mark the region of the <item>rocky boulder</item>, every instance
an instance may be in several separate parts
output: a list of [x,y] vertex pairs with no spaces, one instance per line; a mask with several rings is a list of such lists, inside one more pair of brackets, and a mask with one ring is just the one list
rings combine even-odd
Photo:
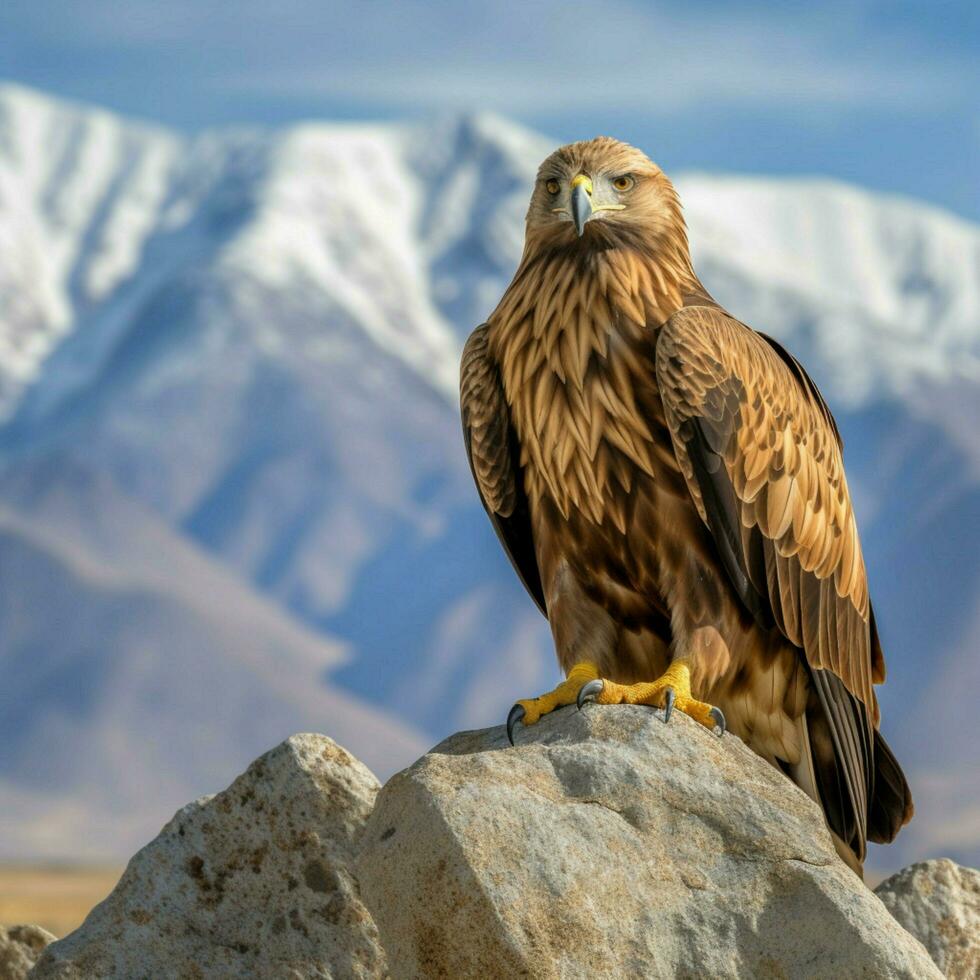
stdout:
[[36,978],[211,978],[369,978],[386,976],[385,960],[372,919],[361,901],[351,867],[361,834],[378,790],[377,780],[362,764],[328,738],[320,735],[296,735],[260,758],[225,791],[182,808],[153,842],[134,855],[113,893],[93,910],[79,930],[47,948],[32,976]]
[[47,945],[55,940],[54,936],[38,926],[26,925],[4,926],[0,925],[0,980],[23,980],[28,974]]
[[[40,980],[122,978],[376,978],[503,977],[940,977],[925,947],[889,914],[889,907],[953,977],[977,976],[977,873],[941,861],[913,867],[881,885],[882,902],[838,858],[817,806],[733,735],[719,739],[679,713],[665,726],[662,713],[641,707],[589,705],[557,712],[530,729],[518,728],[518,747],[509,748],[502,728],[454,735],[380,789],[370,771],[324,735],[298,735],[260,758],[224,792],[188,805],[132,860],[116,888],[75,933],[48,946],[31,976]],[[49,938],[38,929],[0,930],[0,977],[20,980]]]
[[880,901],[838,858],[818,808],[783,775],[756,757],[736,736],[716,737],[681,714],[663,725],[662,714],[643,707],[589,705],[557,712],[530,729],[518,729],[518,747],[508,748],[501,728],[455,735],[389,781],[379,796],[355,866],[363,898],[374,916],[395,977],[800,977],[939,977],[939,972],[920,943],[899,926]]
[[900,924],[910,933],[922,942],[938,966],[950,980],[976,980],[980,975],[980,871],[959,866],[950,860],[942,859],[914,864],[889,878],[876,889],[876,893]]

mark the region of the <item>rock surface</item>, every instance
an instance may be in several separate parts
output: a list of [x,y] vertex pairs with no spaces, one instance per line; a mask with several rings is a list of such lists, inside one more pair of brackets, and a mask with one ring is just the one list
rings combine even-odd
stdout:
[[26,925],[4,926],[0,925],[0,980],[23,980],[34,965],[46,946],[55,940],[55,936],[38,926]]
[[914,864],[890,877],[876,888],[876,893],[900,924],[910,933],[922,942],[938,966],[950,980],[974,980],[980,976],[980,871],[962,866],[943,858]]
[[182,808],[154,841],[134,856],[116,888],[75,933],[58,942],[37,927],[0,928],[0,980],[31,978],[73,980],[112,978],[384,978],[406,978],[561,977],[941,977],[938,966],[955,979],[980,976],[980,873],[941,860],[915,865],[870,892],[838,858],[817,806],[732,735],[719,740],[681,714],[664,726],[661,713],[640,707],[588,705],[582,713],[567,708],[518,733],[518,748],[508,748],[502,728],[454,735],[380,789],[371,772],[327,737],[297,734],[253,763],[226,791]]
[[158,837],[134,856],[115,890],[72,935],[48,947],[32,976],[41,980],[56,978],[180,977],[185,978],[368,978],[386,976],[384,957],[372,919],[361,902],[351,868],[354,853],[379,787],[372,773],[330,739],[320,735],[296,735],[260,758],[225,791],[180,809]]
[[518,733],[518,748],[507,750],[502,728],[454,735],[388,783],[379,796],[356,865],[362,895],[377,923],[394,977],[507,977],[563,978],[609,976],[678,977],[940,977],[923,946],[900,927],[879,900],[838,858],[817,807],[781,774],[760,760],[736,737],[717,738],[681,714],[664,726],[661,714],[642,707],[588,705],[582,713],[567,708]]

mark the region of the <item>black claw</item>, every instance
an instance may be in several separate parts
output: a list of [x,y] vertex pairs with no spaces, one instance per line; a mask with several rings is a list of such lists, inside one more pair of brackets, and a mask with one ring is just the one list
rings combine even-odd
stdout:
[[673,688],[668,687],[665,692],[664,715],[664,724],[669,723],[675,705],[676,697]]
[[508,740],[513,747],[515,745],[513,733],[517,722],[524,718],[526,713],[524,707],[519,704],[515,704],[509,712],[506,724]]
[[578,710],[581,710],[584,703],[588,700],[594,699],[603,689],[604,683],[602,679],[593,679],[584,684],[580,689],[577,696],[577,704]]
[[710,710],[709,714],[715,721],[718,729],[717,736],[720,737],[724,735],[727,729],[726,719],[720,708],[713,706]]

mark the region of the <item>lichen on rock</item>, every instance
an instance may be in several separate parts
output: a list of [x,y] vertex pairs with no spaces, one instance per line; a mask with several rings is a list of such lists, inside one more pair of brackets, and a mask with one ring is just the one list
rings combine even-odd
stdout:
[[325,736],[307,734],[294,736],[260,758],[224,792],[184,806],[153,841],[133,857],[117,887],[76,932],[48,948],[33,976],[37,978],[206,977],[373,978],[386,976],[385,958],[371,917],[361,901],[351,868],[356,848],[379,787],[376,779],[360,762]]
[[960,866],[947,858],[913,864],[887,879],[878,886],[876,893],[899,923],[910,933],[921,941],[944,974],[951,980],[976,980],[980,975],[980,871]]
[[55,940],[54,936],[45,930],[35,925],[20,925],[4,926],[0,925],[0,980],[24,980],[48,944]]

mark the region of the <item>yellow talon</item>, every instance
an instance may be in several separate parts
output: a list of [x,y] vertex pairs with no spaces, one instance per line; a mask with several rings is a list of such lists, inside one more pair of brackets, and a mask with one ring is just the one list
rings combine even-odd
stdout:
[[575,664],[564,681],[553,690],[537,698],[519,700],[515,703],[524,709],[523,724],[530,725],[539,721],[542,716],[551,712],[560,707],[576,703],[579,690],[586,683],[599,677],[597,668],[590,663]]
[[724,716],[718,708],[694,698],[691,692],[689,665],[683,660],[675,660],[664,674],[655,681],[624,685],[605,680],[601,690],[595,696],[596,703],[604,704],[642,704],[666,708],[668,718],[671,710],[676,709],[686,714],[709,729],[720,727],[723,732],[725,728]]
[[600,678],[596,665],[589,663],[579,663],[572,667],[565,680],[553,690],[537,698],[517,700],[507,719],[507,737],[514,745],[513,732],[517,722],[521,721],[525,726],[537,723],[541,717],[559,707],[578,703],[580,708],[584,698],[593,696],[596,702],[602,704],[640,704],[665,708],[665,722],[675,708],[688,715],[709,729],[725,732],[726,722],[720,709],[694,698],[691,692],[689,666],[683,659],[673,662],[665,673],[655,681],[625,685]]

